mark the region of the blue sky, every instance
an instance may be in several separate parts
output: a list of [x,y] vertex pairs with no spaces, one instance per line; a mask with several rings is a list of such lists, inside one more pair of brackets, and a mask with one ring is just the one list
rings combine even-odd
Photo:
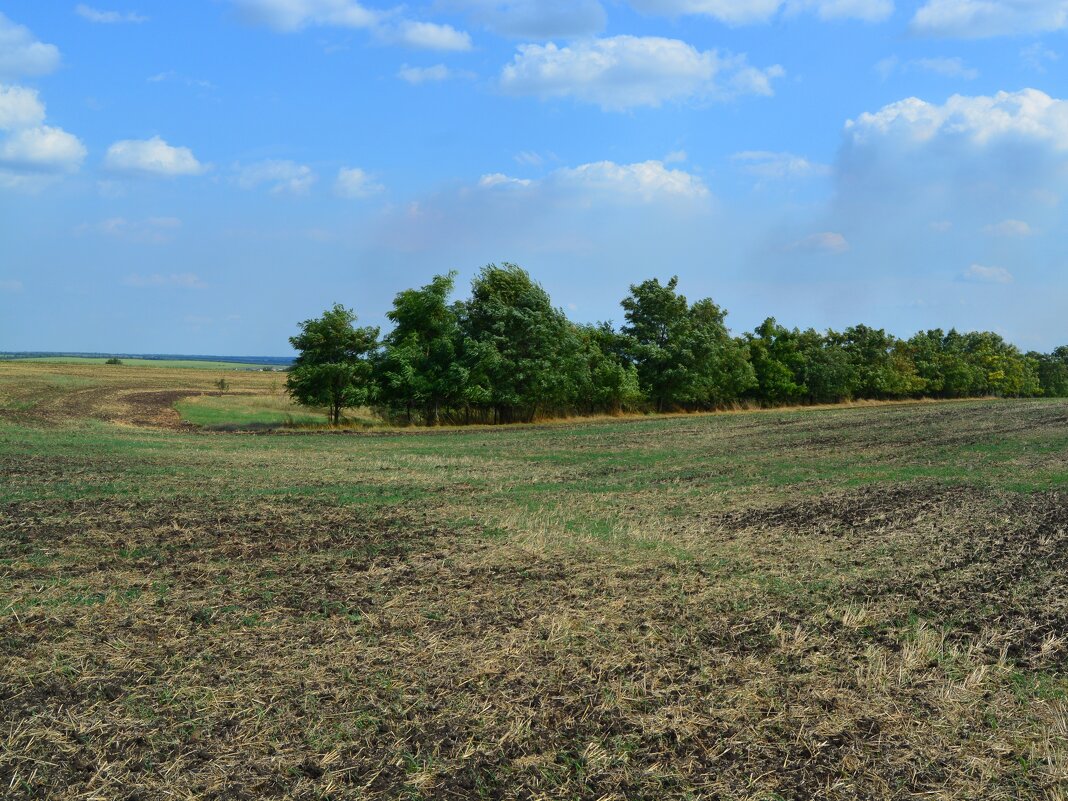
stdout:
[[733,331],[747,330],[771,314],[787,325],[841,328],[862,321],[905,335],[930,326],[994,329],[1027,350],[1068,343],[1068,239],[1063,235],[1068,176],[1068,0],[432,0],[401,5],[349,0],[97,0],[0,2],[0,350],[62,350],[283,355],[297,322],[338,301],[354,307],[365,323],[383,324],[394,293],[452,269],[460,271],[460,294],[480,265],[508,260],[527,267],[574,320],[621,319],[618,304],[631,282],[676,274],[689,298],[710,296],[729,310]]

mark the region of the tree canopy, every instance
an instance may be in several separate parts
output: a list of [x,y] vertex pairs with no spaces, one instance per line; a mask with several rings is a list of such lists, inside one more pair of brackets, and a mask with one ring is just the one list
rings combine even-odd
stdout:
[[372,400],[376,384],[369,356],[376,351],[379,329],[371,327],[356,328],[357,315],[339,303],[318,317],[299,323],[300,333],[290,338],[290,343],[299,352],[287,377],[287,390],[299,402],[306,405],[326,407],[334,425],[340,422],[342,410],[363,405]]
[[342,410],[369,404],[389,420],[421,424],[530,421],[538,418],[644,410],[656,412],[710,410],[741,403],[765,405],[828,403],[857,399],[1068,396],[1068,346],[1046,353],[1024,353],[995,333],[932,329],[902,340],[884,330],[860,324],[839,331],[787,328],[772,317],[738,337],[726,325],[727,312],[708,297],[691,303],[678,290],[678,278],[648,280],[633,285],[621,302],[624,325],[572,323],[552,302],[546,290],[515,264],[487,265],[474,277],[469,298],[453,301],[456,273],[435,276],[426,286],[399,292],[386,315],[393,327],[380,342],[378,328],[356,326],[356,313],[339,304],[299,324],[300,332],[290,340],[298,353],[286,386],[299,403],[327,408],[333,423],[340,422]]

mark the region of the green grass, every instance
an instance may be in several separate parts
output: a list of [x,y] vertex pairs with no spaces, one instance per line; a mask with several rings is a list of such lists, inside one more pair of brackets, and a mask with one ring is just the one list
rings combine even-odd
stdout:
[[327,424],[329,419],[325,411],[299,406],[285,396],[255,395],[251,396],[222,394],[202,396],[178,401],[176,408],[184,420],[199,426],[211,428],[264,426],[269,427]]

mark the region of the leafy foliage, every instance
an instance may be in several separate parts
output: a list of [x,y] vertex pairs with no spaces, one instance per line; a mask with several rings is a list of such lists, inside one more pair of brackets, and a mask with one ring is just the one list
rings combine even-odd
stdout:
[[996,333],[929,330],[904,341],[885,331],[860,324],[840,331],[790,330],[771,317],[739,338],[726,327],[726,311],[708,298],[691,303],[678,290],[677,276],[662,284],[656,277],[632,286],[621,303],[625,322],[618,330],[609,323],[586,325],[573,324],[532,277],[514,263],[485,266],[474,279],[469,300],[452,301],[456,273],[440,275],[423,287],[399,292],[387,316],[394,326],[379,345],[377,328],[355,328],[356,314],[339,304],[300,325],[301,332],[290,340],[299,353],[286,385],[300,403],[327,407],[335,424],[344,409],[371,403],[384,418],[414,424],[532,421],[540,417],[636,411],[710,410],[741,401],[768,405],[830,403],[859,399],[1068,396],[1068,346],[1048,354],[1022,353]]
[[286,388],[300,404],[327,407],[333,424],[339,424],[342,410],[366,404],[372,397],[374,384],[369,356],[376,350],[379,329],[372,327],[355,328],[354,324],[357,318],[355,313],[337,303],[320,317],[300,322],[300,333],[289,340],[299,354],[287,378]]

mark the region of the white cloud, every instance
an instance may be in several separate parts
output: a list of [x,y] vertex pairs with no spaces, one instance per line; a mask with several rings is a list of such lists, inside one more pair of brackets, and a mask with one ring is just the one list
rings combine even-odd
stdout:
[[86,155],[86,149],[77,137],[57,127],[45,125],[45,108],[36,91],[22,87],[0,85],[0,130],[8,133],[0,142],[0,184],[6,187],[19,187],[38,188],[47,182],[47,174],[70,173],[78,169]]
[[633,202],[648,203],[666,200],[704,200],[710,196],[709,190],[699,177],[679,169],[669,169],[660,161],[650,161],[622,165],[609,161],[588,163],[571,168],[559,168],[540,181],[513,178],[499,173],[484,175],[479,182],[480,189],[519,188],[535,189],[557,195],[566,195],[586,201]]
[[978,264],[973,264],[960,275],[964,280],[983,283],[1007,284],[1012,283],[1014,279],[1012,274],[1008,270],[1001,267],[991,266],[985,266]]
[[108,149],[105,160],[105,166],[110,170],[123,173],[162,176],[198,175],[206,171],[207,167],[199,162],[189,148],[171,146],[158,136],[145,140],[123,140],[113,143]]
[[31,170],[73,172],[77,170],[86,155],[86,149],[77,137],[59,128],[48,126],[38,126],[17,130],[0,144],[0,167]]
[[629,263],[684,260],[716,239],[719,220],[716,201],[700,176],[653,161],[630,163],[600,161],[548,170],[541,178],[495,172],[463,185],[449,187],[404,206],[386,207],[370,239],[371,245],[401,252],[426,252],[451,261],[465,254],[479,253],[478,259],[503,253],[524,263],[536,254],[567,262],[566,272],[582,269],[581,264],[609,263],[618,258]]
[[372,177],[362,169],[341,167],[336,177],[334,186],[336,194],[342,197],[351,198],[364,198],[383,191],[385,187],[374,181]]
[[842,233],[828,231],[813,234],[791,244],[788,249],[815,252],[823,252],[837,255],[847,252],[851,247]]
[[232,0],[239,13],[247,22],[265,25],[283,33],[291,33],[313,26],[323,26],[373,30],[381,40],[421,49],[448,51],[468,51],[472,46],[470,35],[447,24],[400,19],[395,10],[386,12],[368,8],[353,0]]
[[1000,92],[991,96],[953,95],[942,103],[931,103],[912,96],[846,122],[835,168],[836,203],[841,212],[856,218],[857,224],[871,227],[861,219],[887,221],[891,218],[914,217],[911,228],[953,215],[962,230],[976,230],[989,221],[992,212],[1009,219],[1026,219],[1049,225],[1049,215],[1068,190],[1068,103],[1032,88],[1014,92]]
[[241,16],[249,22],[268,26],[282,32],[293,32],[309,26],[331,26],[357,28],[371,28],[380,22],[381,13],[366,8],[352,0],[233,0]]
[[206,285],[199,276],[193,273],[187,273],[157,274],[132,274],[123,279],[123,284],[133,287],[142,288],[168,288],[197,289],[204,288]]
[[451,69],[442,63],[427,67],[413,67],[405,64],[397,73],[397,77],[413,85],[442,82],[454,78],[466,78],[471,77],[471,73]]
[[266,160],[239,167],[236,178],[238,185],[245,189],[253,189],[268,185],[270,193],[278,195],[284,194],[297,195],[306,195],[319,176],[308,166],[288,160]]
[[58,68],[60,61],[60,53],[56,46],[39,42],[26,27],[16,24],[0,11],[0,76],[35,75],[47,74]]
[[708,16],[730,25],[741,25],[768,22],[782,12],[789,15],[810,12],[825,20],[856,19],[871,22],[883,21],[892,14],[894,7],[893,0],[630,0],[630,4],[643,13],[671,16],[694,15]]
[[181,219],[173,217],[151,217],[144,220],[134,221],[121,217],[113,217],[94,224],[85,223],[75,227],[75,233],[80,235],[94,233],[126,241],[155,244],[163,244],[172,241],[182,225]]
[[0,130],[6,131],[39,125],[45,121],[45,107],[39,100],[37,91],[19,86],[10,86],[0,85]]
[[813,162],[801,156],[786,152],[752,151],[745,151],[734,154],[731,158],[733,162],[737,162],[746,173],[769,179],[802,178],[819,175],[825,175],[831,171],[828,165]]
[[460,52],[472,50],[471,36],[446,24],[407,20],[400,23],[390,32],[383,34],[388,38],[410,47],[430,50]]
[[0,281],[0,292],[14,294],[22,291],[24,287],[21,281],[12,279],[4,279]]
[[544,99],[563,97],[596,104],[607,110],[621,110],[641,106],[657,106],[672,100],[723,98],[741,94],[771,95],[771,80],[783,75],[782,67],[755,68],[748,65],[744,56],[721,56],[715,51],[699,51],[683,41],[658,37],[625,36],[580,41],[568,46],[526,44],[520,46],[513,62],[503,68],[500,78],[501,89],[511,94],[536,96]]
[[687,161],[688,155],[685,150],[680,149],[678,150],[672,151],[665,155],[663,161],[665,164],[676,163],[683,163]]
[[1027,237],[1032,236],[1035,232],[1031,225],[1024,221],[1013,219],[1006,219],[996,224],[988,225],[983,227],[983,232],[987,234],[1002,237]]
[[1068,102],[1055,99],[1037,89],[1025,89],[1018,92],[1000,92],[993,96],[952,96],[942,105],[932,104],[914,97],[893,103],[874,113],[865,113],[846,123],[847,136],[855,145],[879,138],[891,138],[900,143],[918,145],[940,138],[950,138],[981,146],[1007,139],[1041,142],[1056,150],[1068,150]]
[[511,177],[501,173],[483,174],[478,183],[478,187],[486,189],[496,187],[505,187],[509,186],[520,187],[526,187],[531,185],[533,181],[529,179],[520,179]]
[[78,4],[75,8],[75,12],[80,16],[91,22],[105,24],[132,23],[142,23],[148,21],[148,17],[139,14],[135,12],[119,12],[111,10],[99,10],[84,4]]
[[574,168],[562,168],[554,172],[553,177],[558,185],[605,193],[618,193],[624,197],[633,197],[648,203],[658,198],[672,197],[690,199],[700,199],[708,197],[709,191],[701,179],[683,170],[666,168],[661,161],[652,161],[621,165],[608,160],[584,165]]
[[1054,31],[1068,27],[1068,3],[1064,0],[928,0],[914,15],[911,24],[913,30],[924,35],[965,38],[975,38]]
[[451,0],[446,7],[468,13],[474,21],[500,35],[526,39],[539,39],[570,38],[593,35],[604,29],[607,17],[601,3],[596,0]]

